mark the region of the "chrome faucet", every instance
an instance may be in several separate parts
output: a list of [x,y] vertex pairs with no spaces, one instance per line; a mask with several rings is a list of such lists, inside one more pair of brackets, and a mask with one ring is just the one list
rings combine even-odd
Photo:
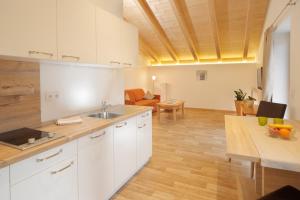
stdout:
[[104,100],[102,101],[101,102],[101,108],[102,112],[107,112],[107,109],[112,105],[108,104],[106,104],[108,103]]

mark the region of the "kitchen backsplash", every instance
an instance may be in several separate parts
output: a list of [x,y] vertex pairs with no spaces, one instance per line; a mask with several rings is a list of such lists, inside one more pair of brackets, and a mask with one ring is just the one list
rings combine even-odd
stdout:
[[91,110],[96,108],[100,108],[102,99],[106,101],[110,104],[123,104],[124,100],[124,75],[123,69],[117,69],[101,68],[81,66],[75,66],[64,64],[55,64],[43,63],[41,66],[41,113],[43,122]]
[[38,63],[30,62],[12,61],[4,60],[0,60],[0,133],[3,132],[23,127],[35,127],[40,125],[41,119],[40,94],[40,69]]

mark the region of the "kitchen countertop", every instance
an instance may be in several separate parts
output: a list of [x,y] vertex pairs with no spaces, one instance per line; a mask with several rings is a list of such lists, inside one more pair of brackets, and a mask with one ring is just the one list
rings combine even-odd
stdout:
[[[125,106],[118,106],[110,108],[111,112],[121,113],[121,116],[111,119],[102,119],[87,117],[87,113],[81,115],[83,122],[79,124],[75,124],[62,126],[58,126],[53,122],[47,125],[39,127],[37,129],[49,132],[53,132],[55,133],[62,134],[64,137],[45,143],[41,145],[26,149],[27,150],[21,150],[4,145],[0,144],[0,168],[1,168],[14,163],[25,159],[31,156],[42,152],[76,139],[96,131],[110,126],[114,124],[150,110],[152,110],[152,107],[138,106],[131,106],[127,105]],[[94,113],[98,111],[96,111],[89,113]]]

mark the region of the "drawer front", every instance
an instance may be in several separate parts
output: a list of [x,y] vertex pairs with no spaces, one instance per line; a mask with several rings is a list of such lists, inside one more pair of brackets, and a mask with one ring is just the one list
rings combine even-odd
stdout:
[[49,168],[44,170],[43,171],[12,186],[11,187],[11,200],[78,200],[77,193],[77,160],[76,156],[73,157],[68,159],[61,162],[55,164]]
[[138,125],[151,121],[152,115],[152,111],[148,111],[146,112],[141,114],[137,116],[137,123]]
[[29,158],[19,162],[11,165],[10,168],[10,172],[11,184],[13,185],[24,179],[52,166],[52,165],[56,163],[64,160],[77,154],[77,141],[73,141],[71,142],[63,145],[33,156]]

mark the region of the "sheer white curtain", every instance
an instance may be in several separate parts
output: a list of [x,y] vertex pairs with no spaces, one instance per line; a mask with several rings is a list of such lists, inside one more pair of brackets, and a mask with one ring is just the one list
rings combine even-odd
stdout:
[[272,97],[274,82],[273,77],[274,77],[272,73],[273,73],[272,65],[273,47],[273,36],[274,32],[276,29],[276,27],[272,26],[265,31],[264,40],[263,62],[263,73],[262,84],[263,92],[262,99],[266,101],[271,101]]

